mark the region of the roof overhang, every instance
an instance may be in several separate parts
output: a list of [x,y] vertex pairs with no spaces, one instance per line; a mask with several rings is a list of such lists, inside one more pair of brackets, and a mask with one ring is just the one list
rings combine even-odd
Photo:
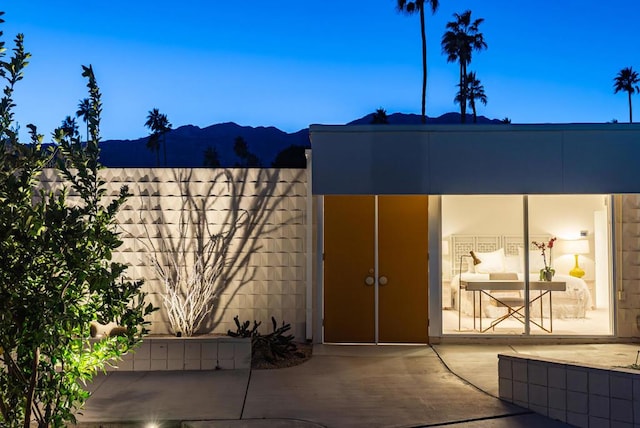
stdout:
[[589,194],[640,193],[640,124],[574,124],[506,125],[310,125],[310,135],[313,157],[313,194]]

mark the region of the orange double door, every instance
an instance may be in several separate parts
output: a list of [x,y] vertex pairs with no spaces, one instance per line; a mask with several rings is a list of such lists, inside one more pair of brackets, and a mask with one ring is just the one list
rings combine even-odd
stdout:
[[395,196],[324,196],[324,342],[347,343],[428,343],[428,197],[424,195],[412,196],[399,195]]

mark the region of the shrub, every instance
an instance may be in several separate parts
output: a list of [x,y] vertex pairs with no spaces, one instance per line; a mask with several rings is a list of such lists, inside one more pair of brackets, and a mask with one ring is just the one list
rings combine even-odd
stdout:
[[249,329],[250,323],[248,320],[241,324],[237,315],[234,319],[237,328],[236,332],[229,330],[228,335],[234,337],[252,338],[252,360],[265,360],[269,362],[273,362],[277,360],[286,358],[296,352],[297,348],[294,342],[294,336],[291,334],[286,334],[291,328],[291,324],[283,322],[279,328],[274,317],[271,318],[273,330],[270,334],[263,335],[257,330],[261,323],[254,320],[253,328]]

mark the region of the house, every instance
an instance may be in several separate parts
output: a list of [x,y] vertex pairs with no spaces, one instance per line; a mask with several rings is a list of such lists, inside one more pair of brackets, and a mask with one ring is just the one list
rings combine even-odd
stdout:
[[[638,336],[640,321],[640,245],[638,224],[640,220],[640,171],[636,165],[640,150],[640,126],[607,124],[574,124],[568,125],[396,126],[311,126],[313,193],[318,201],[318,255],[314,312],[324,316],[314,324],[314,338],[332,342],[430,342],[492,337],[513,340],[581,339],[596,340],[628,339]],[[541,281],[540,270],[546,265],[556,269],[552,282]],[[544,258],[534,242],[545,247]],[[553,238],[553,249],[545,248]]]
[[[626,340],[637,337],[640,329],[640,185],[640,126],[631,124],[501,125],[397,125],[311,126],[307,169],[111,168],[102,172],[112,195],[125,183],[133,194],[118,216],[123,244],[114,258],[129,264],[128,276],[144,279],[152,302],[163,309],[153,314],[151,334],[176,334],[166,307],[167,276],[160,275],[154,265],[176,268],[185,280],[193,273],[193,266],[210,236],[224,237],[224,258],[208,253],[226,270],[217,278],[216,295],[198,332],[224,333],[235,328],[234,318],[260,321],[268,331],[271,317],[291,324],[296,338],[324,342],[351,343],[427,343],[493,338],[499,340]],[[540,270],[546,265],[556,270],[551,281],[541,281]],[[542,251],[531,242],[548,244],[555,237],[553,248]],[[55,175],[45,174],[44,180],[56,180]]]

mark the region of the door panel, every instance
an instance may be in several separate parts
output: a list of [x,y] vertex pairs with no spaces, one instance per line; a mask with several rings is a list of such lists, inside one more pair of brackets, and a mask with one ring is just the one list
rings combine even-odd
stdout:
[[388,281],[386,285],[379,285],[379,338],[380,342],[424,343],[428,342],[428,221],[428,196],[406,196],[378,196],[379,218],[379,268],[380,278],[386,277]]
[[[366,285],[365,278],[373,275],[375,255],[375,198],[371,196],[324,196],[324,341],[329,342],[375,342],[375,289],[373,285]],[[378,221],[379,275],[388,278],[388,284],[379,286],[378,336],[379,342],[400,343],[428,343],[428,274],[428,196],[378,196]]]
[[375,341],[375,315],[374,286],[365,284],[365,278],[370,275],[369,270],[374,268],[374,233],[375,229],[374,208],[375,200],[373,196],[324,196],[324,340],[328,342],[361,342],[370,343]]

